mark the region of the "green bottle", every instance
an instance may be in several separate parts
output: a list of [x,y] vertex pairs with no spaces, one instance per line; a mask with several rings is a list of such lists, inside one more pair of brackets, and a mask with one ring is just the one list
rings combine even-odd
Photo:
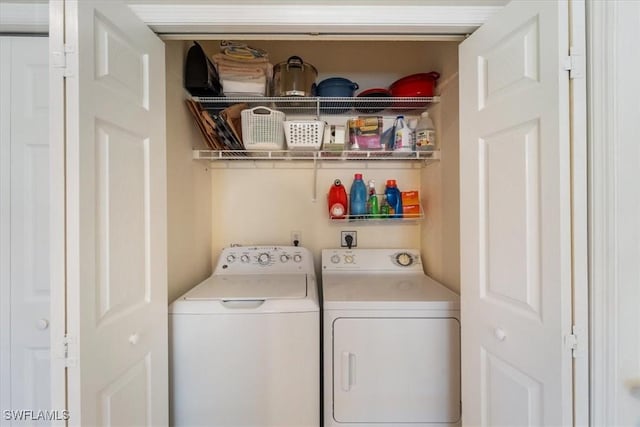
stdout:
[[370,214],[370,218],[380,218],[380,210],[378,200],[375,189],[375,181],[371,179],[368,183],[369,191],[368,208],[368,213]]

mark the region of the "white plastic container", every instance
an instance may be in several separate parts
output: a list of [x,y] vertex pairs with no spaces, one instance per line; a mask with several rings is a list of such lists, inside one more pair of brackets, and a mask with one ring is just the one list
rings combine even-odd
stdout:
[[285,145],[284,123],[285,115],[284,113],[264,107],[254,107],[256,108],[243,110],[241,114],[243,142],[246,150],[283,150]]
[[436,132],[434,124],[427,111],[422,113],[415,130],[415,135],[416,151],[432,151],[436,149]]
[[313,120],[304,121],[300,120],[294,121],[285,121],[284,124],[285,135],[288,149],[293,150],[320,150],[323,140],[323,134],[325,125],[325,121]]
[[413,150],[412,143],[412,139],[411,130],[406,124],[404,120],[404,116],[397,116],[395,124],[395,136],[394,151],[400,151],[404,152]]

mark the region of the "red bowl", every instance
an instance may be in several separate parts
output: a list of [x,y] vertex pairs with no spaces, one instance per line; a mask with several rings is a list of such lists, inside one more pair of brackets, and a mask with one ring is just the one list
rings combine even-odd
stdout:
[[431,72],[429,73],[420,73],[407,76],[400,79],[391,84],[389,89],[393,97],[429,97],[434,96],[434,90],[437,79],[441,76],[436,72]]
[[388,100],[384,101],[376,101],[375,98],[390,98],[391,96],[390,92],[386,89],[382,88],[374,88],[363,91],[356,96],[359,98],[370,98],[372,102],[356,102],[356,110],[363,113],[369,114],[381,111],[385,109],[390,107],[391,104]]

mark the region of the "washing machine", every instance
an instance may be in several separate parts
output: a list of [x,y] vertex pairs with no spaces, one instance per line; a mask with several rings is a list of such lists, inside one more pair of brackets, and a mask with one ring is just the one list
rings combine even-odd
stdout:
[[393,426],[451,427],[460,425],[461,410],[460,393],[460,341],[459,296],[431,278],[424,274],[419,250],[377,249],[331,249],[322,251],[324,426],[388,427]]
[[259,246],[255,247],[231,247],[223,250],[212,275],[172,303],[169,308],[170,356],[170,411],[171,425],[176,427],[187,426],[318,427],[320,422],[320,317],[317,287],[312,256],[308,250],[298,247]]

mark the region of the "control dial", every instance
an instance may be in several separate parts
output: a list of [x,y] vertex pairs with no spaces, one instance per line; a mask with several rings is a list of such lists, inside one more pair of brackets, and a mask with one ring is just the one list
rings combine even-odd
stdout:
[[405,267],[406,267],[410,266],[413,262],[413,258],[410,254],[405,252],[401,252],[401,253],[396,254],[395,259],[398,265]]
[[285,263],[289,260],[289,256],[286,254],[282,254],[280,257],[280,261],[284,263]]
[[236,258],[235,255],[231,254],[229,254],[226,258],[227,262],[232,263],[234,262]]
[[302,258],[302,256],[298,254],[295,254],[293,258],[296,263],[297,263],[301,262]]
[[250,260],[249,256],[245,254],[241,256],[241,262],[246,263],[248,263]]
[[270,263],[271,259],[270,255],[267,253],[263,253],[259,254],[257,259],[259,264],[262,265],[267,265]]
[[339,255],[333,255],[331,258],[331,262],[335,264],[336,264],[340,262],[340,258]]

